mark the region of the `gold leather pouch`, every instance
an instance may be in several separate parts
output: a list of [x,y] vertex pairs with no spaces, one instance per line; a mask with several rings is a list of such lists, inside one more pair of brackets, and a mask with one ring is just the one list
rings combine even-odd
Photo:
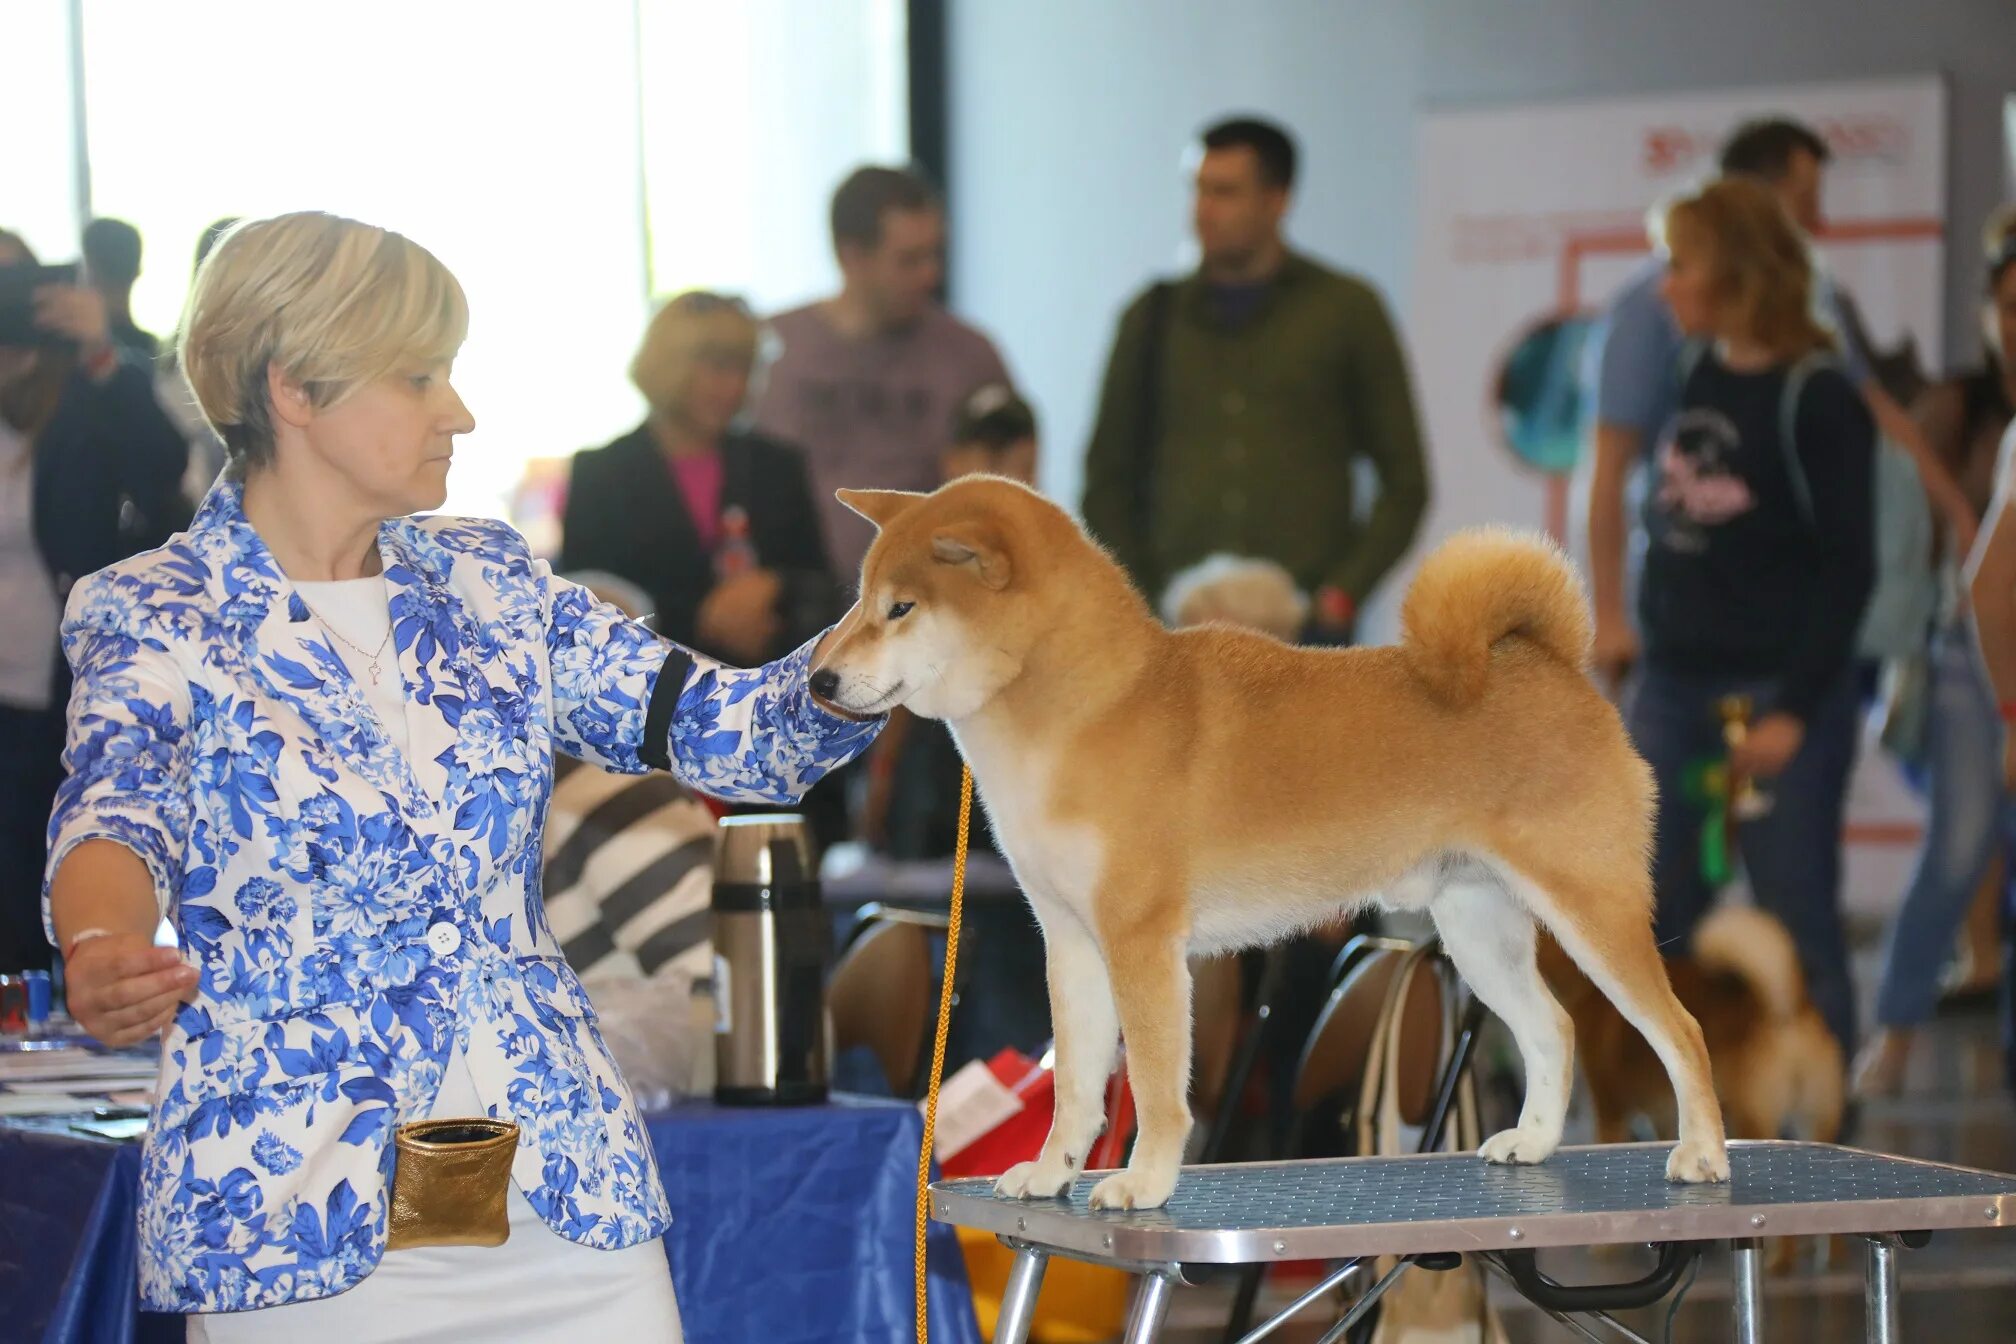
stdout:
[[434,1246],[498,1246],[509,1238],[507,1199],[520,1128],[514,1123],[486,1118],[444,1118],[401,1125],[395,1132],[396,1163],[393,1177],[387,1251]]

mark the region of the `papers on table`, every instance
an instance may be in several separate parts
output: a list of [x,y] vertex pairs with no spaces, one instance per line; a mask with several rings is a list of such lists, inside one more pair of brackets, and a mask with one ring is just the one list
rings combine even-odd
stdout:
[[89,1115],[97,1106],[149,1107],[159,1062],[158,1051],[108,1053],[71,1046],[48,1050],[0,1053],[0,1118]]
[[152,1085],[159,1071],[159,1055],[151,1051],[140,1054],[104,1053],[76,1048],[0,1054],[0,1088],[16,1089],[61,1081],[63,1091],[95,1092]]
[[89,1113],[97,1103],[90,1099],[66,1093],[19,1093],[0,1090],[0,1118],[72,1115]]
[[0,1095],[100,1095],[131,1092],[134,1079],[118,1075],[86,1075],[76,1077],[10,1081],[0,1088]]

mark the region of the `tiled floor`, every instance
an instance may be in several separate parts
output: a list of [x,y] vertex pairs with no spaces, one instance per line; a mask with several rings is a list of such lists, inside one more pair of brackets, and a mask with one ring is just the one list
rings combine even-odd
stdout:
[[[2016,1171],[2016,1106],[2004,1089],[1992,1015],[1985,1010],[1949,1013],[1938,1022],[1914,1060],[1905,1096],[1865,1108],[1857,1146],[1999,1170]],[[1903,1253],[1901,1316],[1904,1341],[1943,1344],[2007,1344],[2016,1338],[2016,1232],[1940,1235],[1926,1249]],[[1831,1268],[1812,1262],[1766,1282],[1765,1339],[1774,1344],[1841,1344],[1862,1339],[1862,1246],[1843,1242]],[[1708,1257],[1677,1316],[1672,1344],[1719,1344],[1730,1339],[1730,1295],[1726,1256]],[[1165,1338],[1175,1344],[1202,1344],[1219,1339],[1230,1290],[1207,1285],[1177,1293]],[[1494,1292],[1513,1344],[1547,1344],[1577,1338],[1509,1293]],[[1640,1264],[1627,1256],[1597,1261],[1572,1253],[1547,1259],[1548,1271],[1566,1282],[1635,1278]],[[1661,1340],[1665,1314],[1663,1304],[1656,1312],[1626,1313],[1622,1319],[1650,1340]],[[1285,1344],[1307,1344],[1321,1336],[1325,1323],[1313,1321],[1272,1336]],[[1874,982],[1874,957],[1865,952],[1862,983]],[[1284,1306],[1295,1290],[1271,1291],[1265,1300]]]

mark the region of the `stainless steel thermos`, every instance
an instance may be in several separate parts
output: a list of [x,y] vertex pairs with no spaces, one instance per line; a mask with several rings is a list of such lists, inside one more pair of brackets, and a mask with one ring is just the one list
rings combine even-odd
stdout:
[[821,899],[813,846],[802,816],[773,814],[722,818],[718,828],[711,906],[716,1010],[716,1101],[733,1105],[785,1105],[818,1103],[827,1097],[828,1071],[825,1044],[824,972],[830,934]]

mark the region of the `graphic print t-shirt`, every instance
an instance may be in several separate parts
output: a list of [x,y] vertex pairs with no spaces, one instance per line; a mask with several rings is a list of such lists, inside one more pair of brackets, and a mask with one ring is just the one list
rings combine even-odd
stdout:
[[834,498],[836,488],[932,491],[940,482],[940,457],[949,444],[955,411],[968,395],[982,384],[1011,381],[1002,360],[986,336],[940,309],[932,308],[912,327],[861,338],[842,337],[830,324],[819,304],[779,315],[770,325],[783,347],[756,398],[755,425],[762,432],[803,449],[821,511],[829,557],[842,577],[852,581],[874,536],[874,527]]
[[[1873,580],[1873,487],[1875,436],[1872,418],[1846,376],[1830,364],[1810,371],[1799,394],[1792,446],[1781,442],[1781,416],[1789,368],[1734,372],[1708,352],[1688,374],[1677,411],[1659,440],[1644,509],[1648,547],[1639,602],[1647,655],[1654,664],[1684,673],[1780,678],[1779,707],[1800,715],[1810,710],[1852,657],[1855,633]],[[1802,471],[1795,477],[1788,453],[1796,452]]]

